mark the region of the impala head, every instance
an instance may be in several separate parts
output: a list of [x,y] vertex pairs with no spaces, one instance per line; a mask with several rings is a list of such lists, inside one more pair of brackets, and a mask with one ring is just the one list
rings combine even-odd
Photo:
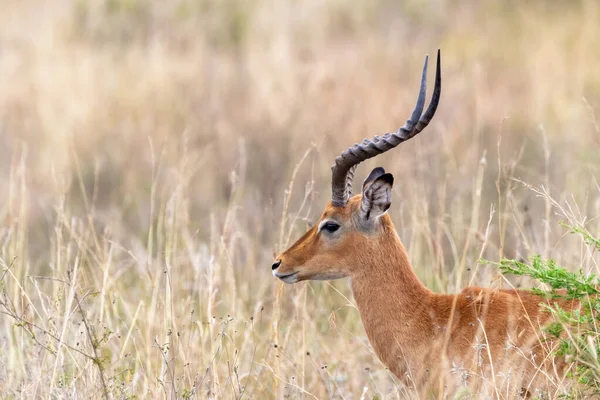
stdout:
[[367,265],[380,252],[385,243],[391,236],[395,237],[394,227],[386,213],[391,203],[391,194],[394,178],[380,167],[374,169],[363,183],[361,194],[352,197],[352,183],[356,166],[362,161],[374,157],[395,147],[419,133],[429,124],[437,108],[441,92],[440,53],[438,49],[435,85],[431,102],[423,114],[426,93],[427,57],[424,65],[417,104],[411,116],[402,127],[395,132],[365,140],[360,144],[355,144],[337,157],[332,167],[332,200],[326,207],[318,222],[289,248],[278,256],[272,266],[273,275],[287,283],[293,283],[303,280],[326,280],[351,276]]

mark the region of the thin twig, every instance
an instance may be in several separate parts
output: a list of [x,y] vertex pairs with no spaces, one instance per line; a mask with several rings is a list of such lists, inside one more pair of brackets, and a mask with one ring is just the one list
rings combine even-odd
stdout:
[[92,328],[88,323],[87,318],[78,298],[76,292],[74,292],[74,298],[77,303],[79,309],[82,316],[82,319],[86,329],[87,334],[93,349],[94,355],[92,359],[94,363],[98,368],[102,385],[104,398],[107,400],[109,399],[109,394],[104,375],[104,371],[98,353],[96,338]]

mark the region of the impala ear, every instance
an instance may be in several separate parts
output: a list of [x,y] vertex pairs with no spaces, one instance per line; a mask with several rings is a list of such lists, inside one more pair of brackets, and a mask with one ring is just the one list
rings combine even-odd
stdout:
[[383,172],[383,168],[375,168],[364,182],[361,202],[360,213],[363,220],[374,220],[385,213],[389,208],[391,204],[391,193],[394,179],[392,174]]
[[384,168],[380,167],[375,167],[371,172],[364,182],[363,183],[362,188],[363,192],[369,183],[370,184],[376,179],[382,175],[386,173],[385,172]]

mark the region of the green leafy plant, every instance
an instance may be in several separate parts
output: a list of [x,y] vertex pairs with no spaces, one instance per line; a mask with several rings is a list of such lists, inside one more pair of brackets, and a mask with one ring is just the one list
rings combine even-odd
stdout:
[[[555,303],[549,306],[544,302],[543,306],[554,315],[554,322],[545,328],[547,333],[558,340],[557,356],[564,357],[574,363],[569,373],[570,377],[578,383],[572,390],[572,397],[587,396],[600,396],[600,296],[600,279],[594,274],[585,274],[582,270],[571,272],[560,266],[552,259],[545,259],[538,255],[534,255],[526,261],[522,261],[511,259],[503,259],[496,263],[487,261],[485,263],[496,265],[503,274],[511,274],[531,277],[548,286],[548,290],[533,288],[533,292],[545,298],[554,299],[560,298],[575,299],[580,302],[581,307],[572,311],[568,311],[561,308]],[[591,246],[593,251],[600,250],[600,238],[596,237],[584,228],[580,226],[563,225],[570,233],[580,235],[586,245]]]

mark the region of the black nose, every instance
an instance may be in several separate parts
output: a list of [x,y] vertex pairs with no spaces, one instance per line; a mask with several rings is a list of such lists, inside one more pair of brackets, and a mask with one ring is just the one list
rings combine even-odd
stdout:
[[272,265],[272,270],[273,270],[277,269],[280,265],[281,264],[281,260],[276,260]]

